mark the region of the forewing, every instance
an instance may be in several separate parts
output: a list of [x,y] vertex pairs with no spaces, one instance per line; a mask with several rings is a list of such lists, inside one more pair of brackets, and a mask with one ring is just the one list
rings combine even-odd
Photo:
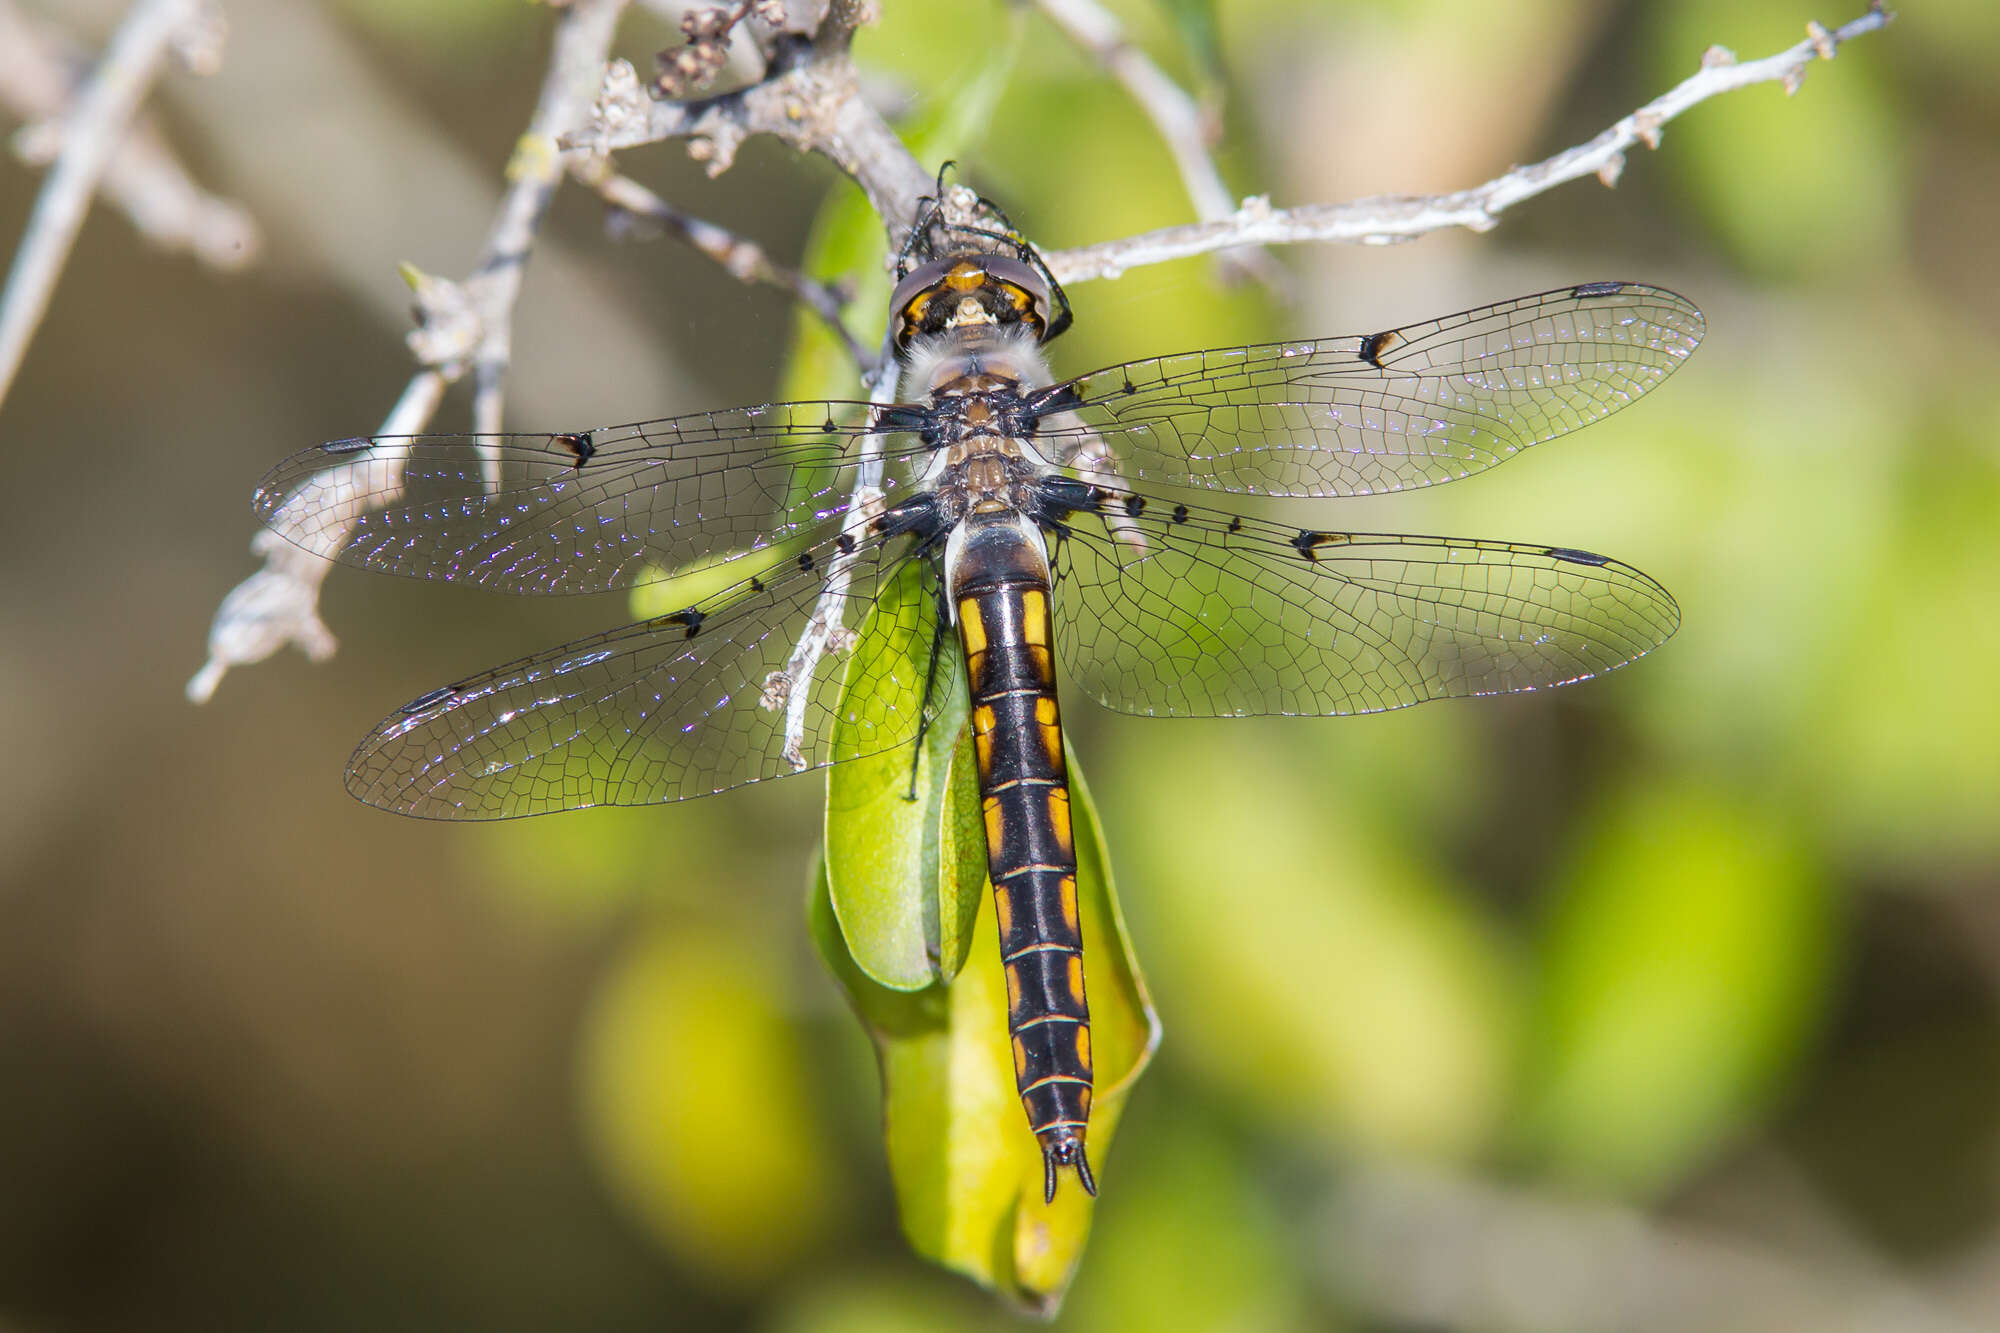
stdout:
[[1700,310],[1672,291],[1630,283],[1593,283],[1551,291],[1377,334],[1201,351],[1114,366],[1045,390],[1037,398],[1048,415],[1038,436],[1063,455],[1099,441],[1111,456],[1106,474],[1231,492],[1286,496],[1340,496],[1370,494],[1442,483],[1485,469],[1515,453],[1606,417],[1659,385],[1697,346],[1705,328]]
[[[589,593],[672,577],[802,537],[846,511],[853,464],[870,429],[868,404],[800,401],[563,434],[385,436],[335,442],[294,455],[266,475],[252,502],[260,520],[307,551],[353,565],[403,576],[477,584],[517,593]],[[919,447],[906,433],[874,434],[876,450],[897,457]]]
[[1056,602],[1063,660],[1086,693],[1118,712],[1171,716],[1326,715],[1383,711],[1437,698],[1505,693],[1567,684],[1619,667],[1664,642],[1678,626],[1678,608],[1665,589],[1635,568],[1586,552],[1546,546],[1435,537],[1321,532],[1152,501],[1135,516],[1124,510],[1130,497],[1115,497],[1116,519],[1111,532],[1097,515],[1076,514],[1058,549]]
[[[937,626],[935,571],[927,556],[893,556],[876,541],[847,556],[831,541],[683,611],[569,644],[477,675],[417,699],[379,725],[357,748],[346,775],[349,792],[368,804],[417,817],[494,820],[601,805],[634,805],[687,799],[889,748],[917,735],[924,691],[899,680],[869,680],[866,673],[922,670]],[[905,559],[921,562],[921,597],[883,602],[868,631],[890,639],[855,661],[862,678],[842,692],[847,649],[881,587]],[[803,634],[831,606],[846,630],[806,675],[795,656]],[[849,579],[843,592],[822,602],[822,589]]]

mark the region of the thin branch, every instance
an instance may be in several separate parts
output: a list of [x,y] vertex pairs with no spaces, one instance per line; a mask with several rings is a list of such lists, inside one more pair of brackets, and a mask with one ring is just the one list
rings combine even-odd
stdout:
[[[554,194],[567,170],[557,136],[581,122],[597,89],[626,0],[572,0],[558,21],[550,62],[535,110],[507,168],[508,183],[474,272],[463,284],[405,267],[419,310],[420,326],[408,336],[412,351],[425,368],[414,377],[379,432],[383,436],[416,434],[429,423],[449,385],[473,370],[475,430],[497,432],[503,415],[502,388],[511,353],[511,317],[525,266]],[[317,614],[317,594],[329,566],[282,536],[288,514],[303,519],[332,505],[359,512],[350,502],[356,493],[390,494],[387,479],[377,472],[359,474],[352,469],[400,468],[400,458],[376,449],[363,462],[331,467],[290,498],[269,531],[259,534],[252,548],[267,564],[230,594],[219,609],[209,637],[209,659],[186,687],[197,703],[209,698],[229,668],[259,661],[292,642],[317,661],[332,652],[334,641]]]
[[823,154],[861,187],[892,239],[892,251],[918,219],[917,200],[933,188],[934,178],[860,92],[849,49],[855,27],[870,17],[863,0],[833,0],[817,31],[810,36],[783,33],[773,42],[770,68],[762,82],[726,93],[687,101],[655,101],[628,62],[616,61],[606,70],[602,90],[584,126],[562,140],[562,146],[602,156],[620,149],[671,139],[688,139],[690,156],[705,163],[711,177],[729,169],[742,142],[752,135],[770,135],[801,151]]
[[1192,97],[1168,77],[1146,54],[1128,41],[1117,18],[1093,0],[1036,0],[1043,13],[1076,44],[1086,50],[1120,82],[1150,120],[1173,157],[1198,218],[1206,222],[1225,219],[1235,211],[1236,200],[1228,190],[1209,151],[1206,120]]
[[[219,608],[209,633],[207,661],[184,687],[191,702],[207,703],[230,668],[262,661],[289,644],[297,644],[314,663],[328,659],[338,644],[319,616],[317,602],[320,586],[333,565],[285,536],[282,521],[256,533],[250,548],[266,565],[232,590]],[[362,469],[384,466],[380,453],[372,453],[367,459],[338,466],[316,475],[307,489],[290,499],[281,515],[301,522],[368,491]],[[450,381],[434,367],[417,372],[382,423],[381,436],[405,435],[421,431],[439,407]]]
[[[1236,205],[1209,150],[1210,126],[1194,99],[1126,38],[1118,19],[1093,0],[1036,0],[1046,16],[1072,40],[1094,57],[1127,91],[1154,126],[1176,164],[1199,220],[1206,222],[1222,221],[1234,214]],[[1244,248],[1219,252],[1217,264],[1232,278],[1255,278],[1275,288],[1283,273],[1263,249]]]
[[738,281],[762,283],[783,290],[814,312],[844,347],[859,370],[865,373],[874,366],[872,355],[854,338],[841,317],[847,299],[835,288],[777,262],[757,243],[678,209],[645,186],[616,171],[606,159],[584,155],[572,162],[571,175],[594,190],[607,204],[632,217],[661,228],[715,262]]
[[474,420],[481,418],[481,398],[488,399],[484,414],[488,420],[475,428],[488,433],[499,429],[499,387],[511,355],[511,317],[527,259],[566,168],[558,137],[582,122],[592,103],[626,0],[574,0],[558,22],[549,68],[535,110],[507,168],[508,186],[478,266],[465,288],[477,307],[482,334],[474,358],[479,371]]
[[[120,209],[148,242],[170,252],[188,250],[203,264],[222,270],[237,269],[255,260],[262,243],[256,222],[241,206],[204,190],[177,159],[154,118],[141,111],[105,164],[97,187],[105,201]],[[25,124],[12,141],[16,154],[32,166],[45,167],[59,158],[76,95],[89,75],[88,62],[80,48],[46,20],[28,17],[12,0],[0,0],[0,107]]]
[[38,196],[0,301],[0,400],[5,396],[43,314],[103,172],[180,34],[201,17],[201,0],[139,0],[107,48],[65,127],[63,146]]
[[1699,72],[1586,143],[1464,191],[1432,197],[1392,196],[1277,211],[1263,198],[1248,199],[1229,219],[1170,228],[1044,256],[1059,282],[1067,283],[1116,276],[1133,267],[1189,257],[1236,246],[1322,242],[1386,243],[1454,227],[1490,231],[1505,208],[1587,174],[1614,185],[1632,146],[1658,147],[1664,123],[1712,96],[1760,83],[1779,82],[1794,92],[1814,59],[1832,59],[1841,43],[1886,26],[1895,17],[1876,0],[1867,13],[1832,32],[1810,22],[1806,40],[1765,59],[1742,64],[1719,45],[1705,52]]
[[[815,602],[815,607],[784,668],[767,674],[759,703],[769,711],[785,711],[783,756],[797,769],[805,767],[806,708],[812,694],[814,679],[827,654],[848,652],[857,640],[859,630],[845,626],[845,617],[859,545],[854,551],[829,561],[828,577]],[[881,435],[864,436],[842,530],[858,539],[880,511],[885,491]],[[895,400],[900,367],[890,352],[885,334],[885,347],[872,372],[864,372],[863,379],[872,403],[885,406]]]

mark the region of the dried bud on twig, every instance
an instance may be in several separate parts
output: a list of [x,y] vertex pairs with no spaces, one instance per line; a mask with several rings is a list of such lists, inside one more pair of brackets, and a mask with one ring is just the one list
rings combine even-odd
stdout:
[[687,41],[685,47],[660,52],[656,58],[659,72],[654,84],[662,96],[671,98],[684,97],[709,83],[727,63],[732,30],[755,9],[759,18],[771,23],[769,12],[775,8],[780,24],[783,19],[783,5],[772,0],[742,0],[737,5],[694,8],[684,15],[680,24]]

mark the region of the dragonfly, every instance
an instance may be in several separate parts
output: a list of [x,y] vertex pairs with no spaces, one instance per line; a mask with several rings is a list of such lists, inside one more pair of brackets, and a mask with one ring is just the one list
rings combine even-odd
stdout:
[[[371,806],[422,818],[482,820],[688,799],[912,744],[960,689],[970,718],[1019,1092],[1053,1199],[1062,1170],[1096,1193],[1086,1148],[1093,1075],[1059,686],[1118,712],[1154,716],[1337,715],[1567,685],[1630,663],[1675,633],[1680,610],[1660,583],[1617,559],[1561,545],[1322,529],[1273,516],[1286,499],[1365,496],[1451,482],[1612,414],[1660,385],[1700,343],[1703,315],[1675,292],[1632,282],[1586,282],[1372,333],[1201,350],[1056,377],[1043,350],[1071,322],[1069,303],[1041,255],[1014,230],[948,222],[936,207],[899,258],[887,339],[900,375],[889,401],[785,401],[572,432],[368,437],[334,441],[279,463],[255,492],[259,518],[307,551],[367,570],[522,594],[594,594],[676,579],[717,587],[678,609],[465,677],[403,704],[363,739],[346,768],[347,790]],[[1198,503],[1216,492],[1258,499],[1233,511]],[[888,649],[857,653],[862,626]]]

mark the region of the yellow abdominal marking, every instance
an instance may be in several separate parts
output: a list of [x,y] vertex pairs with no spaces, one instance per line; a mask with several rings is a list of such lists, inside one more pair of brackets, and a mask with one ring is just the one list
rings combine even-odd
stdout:
[[1087,1072],[1092,1069],[1089,1030],[1085,1025],[1078,1023],[1075,1029],[1075,1050],[1079,1066]]
[[988,644],[985,627],[979,604],[976,599],[969,598],[959,601],[959,613],[962,633],[968,655],[975,656],[986,652]]
[[1049,792],[1049,812],[1051,824],[1059,846],[1066,853],[1074,853],[1068,792],[1061,788],[1051,788]]
[[1038,589],[1028,589],[1021,593],[1023,637],[1026,643],[1046,647],[1048,640],[1048,607],[1046,594]]
[[1080,954],[1072,952],[1069,959],[1068,980],[1071,997],[1080,1009],[1086,1006],[1082,960]]
[[1073,935],[1079,932],[1077,885],[1075,875],[1065,875],[1060,882],[1060,910],[1065,925]]
[[1060,771],[1063,765],[1061,737],[1056,700],[1049,696],[1043,696],[1036,700],[1035,713],[1045,753],[1052,768]]

